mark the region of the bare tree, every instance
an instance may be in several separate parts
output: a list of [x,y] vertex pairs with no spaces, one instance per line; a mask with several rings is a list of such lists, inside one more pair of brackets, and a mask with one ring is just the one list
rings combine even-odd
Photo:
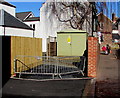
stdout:
[[[52,13],[56,15],[56,16],[60,22],[65,22],[69,23],[69,24],[72,28],[81,30],[85,21],[89,24],[89,28],[92,24],[92,19],[90,22],[90,18],[92,18],[92,14],[91,14],[94,10],[94,13],[98,14],[97,13],[98,9],[100,13],[101,12],[103,12],[104,11],[106,7],[106,3],[104,2],[96,2],[93,6],[93,3],[89,2],[51,2],[50,7],[51,5],[52,11]],[[98,22],[97,24],[99,24]]]
[[89,16],[92,10],[91,8],[91,4],[87,2],[52,2],[51,5],[52,11],[57,17],[60,22],[68,22],[72,28],[77,29],[82,29],[82,26],[85,20],[89,23],[90,23],[89,18]]

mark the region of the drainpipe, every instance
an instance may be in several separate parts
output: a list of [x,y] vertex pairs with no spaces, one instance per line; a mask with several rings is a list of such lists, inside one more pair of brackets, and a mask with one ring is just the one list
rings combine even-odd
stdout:
[[5,26],[3,26],[4,28],[4,37],[5,35]]
[[33,39],[35,35],[34,33],[35,33],[33,29]]

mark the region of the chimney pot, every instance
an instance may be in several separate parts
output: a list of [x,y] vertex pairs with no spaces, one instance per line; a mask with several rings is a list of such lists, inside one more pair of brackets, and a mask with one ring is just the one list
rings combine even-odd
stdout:
[[115,13],[112,13],[112,21],[115,22]]

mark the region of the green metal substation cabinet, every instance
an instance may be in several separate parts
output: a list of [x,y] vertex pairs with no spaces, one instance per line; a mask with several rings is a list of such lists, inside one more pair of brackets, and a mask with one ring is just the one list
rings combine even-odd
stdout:
[[84,52],[86,49],[87,33],[85,32],[87,31],[77,30],[72,29],[74,30],[70,30],[62,31],[57,33],[57,56],[81,56],[85,53]]

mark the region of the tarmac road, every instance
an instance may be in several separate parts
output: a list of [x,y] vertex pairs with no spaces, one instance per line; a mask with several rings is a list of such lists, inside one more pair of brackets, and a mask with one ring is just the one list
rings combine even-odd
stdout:
[[68,97],[75,98],[79,98],[77,97],[81,98],[86,84],[88,80],[89,82],[90,80],[83,79],[71,80],[73,79],[69,80],[56,80],[44,81],[40,81],[24,80],[10,79],[3,88],[3,93],[2,98],[42,98],[51,97],[60,98],[60,97],[64,98]]

